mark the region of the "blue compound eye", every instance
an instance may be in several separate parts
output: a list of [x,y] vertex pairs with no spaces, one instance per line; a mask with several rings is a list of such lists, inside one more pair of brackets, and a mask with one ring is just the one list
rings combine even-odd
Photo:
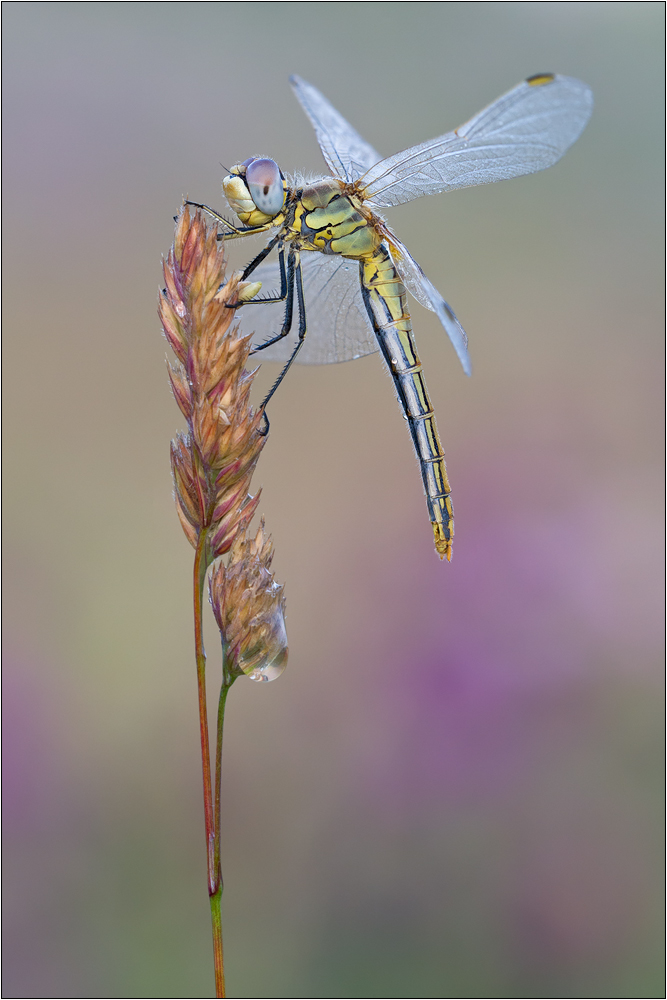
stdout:
[[273,217],[279,213],[284,203],[284,191],[282,179],[278,165],[270,158],[258,158],[252,160],[247,166],[245,181],[253,201],[259,210],[268,216]]

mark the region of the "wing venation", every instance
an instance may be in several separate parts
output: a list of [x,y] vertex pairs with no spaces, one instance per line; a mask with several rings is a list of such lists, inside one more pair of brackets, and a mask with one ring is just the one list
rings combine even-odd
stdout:
[[436,314],[451,341],[466,374],[471,375],[472,371],[468,348],[467,336],[453,310],[426,276],[420,266],[399,239],[392,234],[388,241],[392,259],[401,279],[408,289],[420,303]]
[[[301,256],[307,327],[305,342],[297,357],[300,364],[326,364],[352,360],[377,351],[378,347],[361,295],[358,263],[338,256],[329,256],[316,252],[302,251]],[[284,302],[251,303],[238,310],[237,317],[243,333],[253,333],[253,346],[260,345],[280,332],[284,314]],[[297,342],[298,315],[295,302],[292,332],[287,337],[254,356],[257,361],[287,361]],[[280,289],[280,273],[277,261],[260,265],[248,279],[262,281],[261,297]]]
[[370,146],[317,89],[296,75],[292,75],[290,80],[296,96],[314,128],[321,150],[330,169],[335,176],[349,183],[359,178],[375,163],[381,159],[380,155]]
[[592,92],[587,85],[573,78],[546,75],[520,84],[454,131],[395,154],[373,165],[364,176],[364,197],[380,208],[408,202],[422,196],[496,181],[538,171],[554,164],[581,134],[592,112],[593,101]]

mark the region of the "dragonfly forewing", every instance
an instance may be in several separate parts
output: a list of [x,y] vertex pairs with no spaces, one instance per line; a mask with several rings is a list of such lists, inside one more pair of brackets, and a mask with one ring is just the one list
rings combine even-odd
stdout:
[[381,156],[356,131],[318,90],[296,75],[292,75],[290,81],[296,96],[314,128],[323,155],[330,169],[334,175],[349,183],[360,177],[374,164],[381,160]]

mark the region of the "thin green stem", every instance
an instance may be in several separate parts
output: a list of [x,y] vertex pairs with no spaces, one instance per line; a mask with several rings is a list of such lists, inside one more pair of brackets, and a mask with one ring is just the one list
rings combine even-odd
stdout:
[[[216,993],[217,998],[225,997],[224,971],[220,907],[222,888],[219,865],[219,850],[216,864],[216,841],[219,837],[216,831],[217,826],[213,809],[213,796],[206,696],[206,656],[203,643],[203,597],[208,565],[206,556],[207,544],[207,529],[201,529],[195,554],[193,577],[193,594],[199,713],[207,856],[208,888],[211,906]],[[216,801],[218,796],[216,788]]]
[[214,946],[214,960],[216,993],[216,997],[226,997],[225,984],[223,950],[222,936],[221,913],[222,881],[221,880],[215,893],[210,896],[211,917]]

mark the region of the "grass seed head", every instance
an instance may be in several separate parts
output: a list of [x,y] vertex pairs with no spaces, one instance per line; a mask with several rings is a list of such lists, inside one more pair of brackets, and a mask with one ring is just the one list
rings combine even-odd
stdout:
[[178,360],[169,366],[169,376],[175,400],[187,422],[188,431],[172,441],[171,456],[177,512],[187,538],[195,548],[202,531],[207,530],[208,562],[228,551],[236,535],[249,524],[260,498],[249,494],[250,480],[267,436],[261,433],[262,415],[250,404],[250,391],[254,374],[245,369],[250,351],[250,337],[241,336],[234,323],[234,310],[227,305],[238,300],[238,277],[225,281],[225,262],[222,242],[217,240],[217,228],[206,224],[199,210],[192,216],[185,205],[178,219],[174,243],[164,264],[164,288],[159,299],[159,313],[164,333]]
[[284,588],[276,583],[270,568],[273,555],[273,546],[270,538],[266,536],[263,520],[254,538],[247,538],[245,529],[237,535],[232,545],[227,566],[220,562],[211,574],[209,585],[210,600],[221,635],[227,666],[232,676],[244,674],[254,681],[270,681],[279,676],[287,664],[288,650],[285,622],[285,607]]

